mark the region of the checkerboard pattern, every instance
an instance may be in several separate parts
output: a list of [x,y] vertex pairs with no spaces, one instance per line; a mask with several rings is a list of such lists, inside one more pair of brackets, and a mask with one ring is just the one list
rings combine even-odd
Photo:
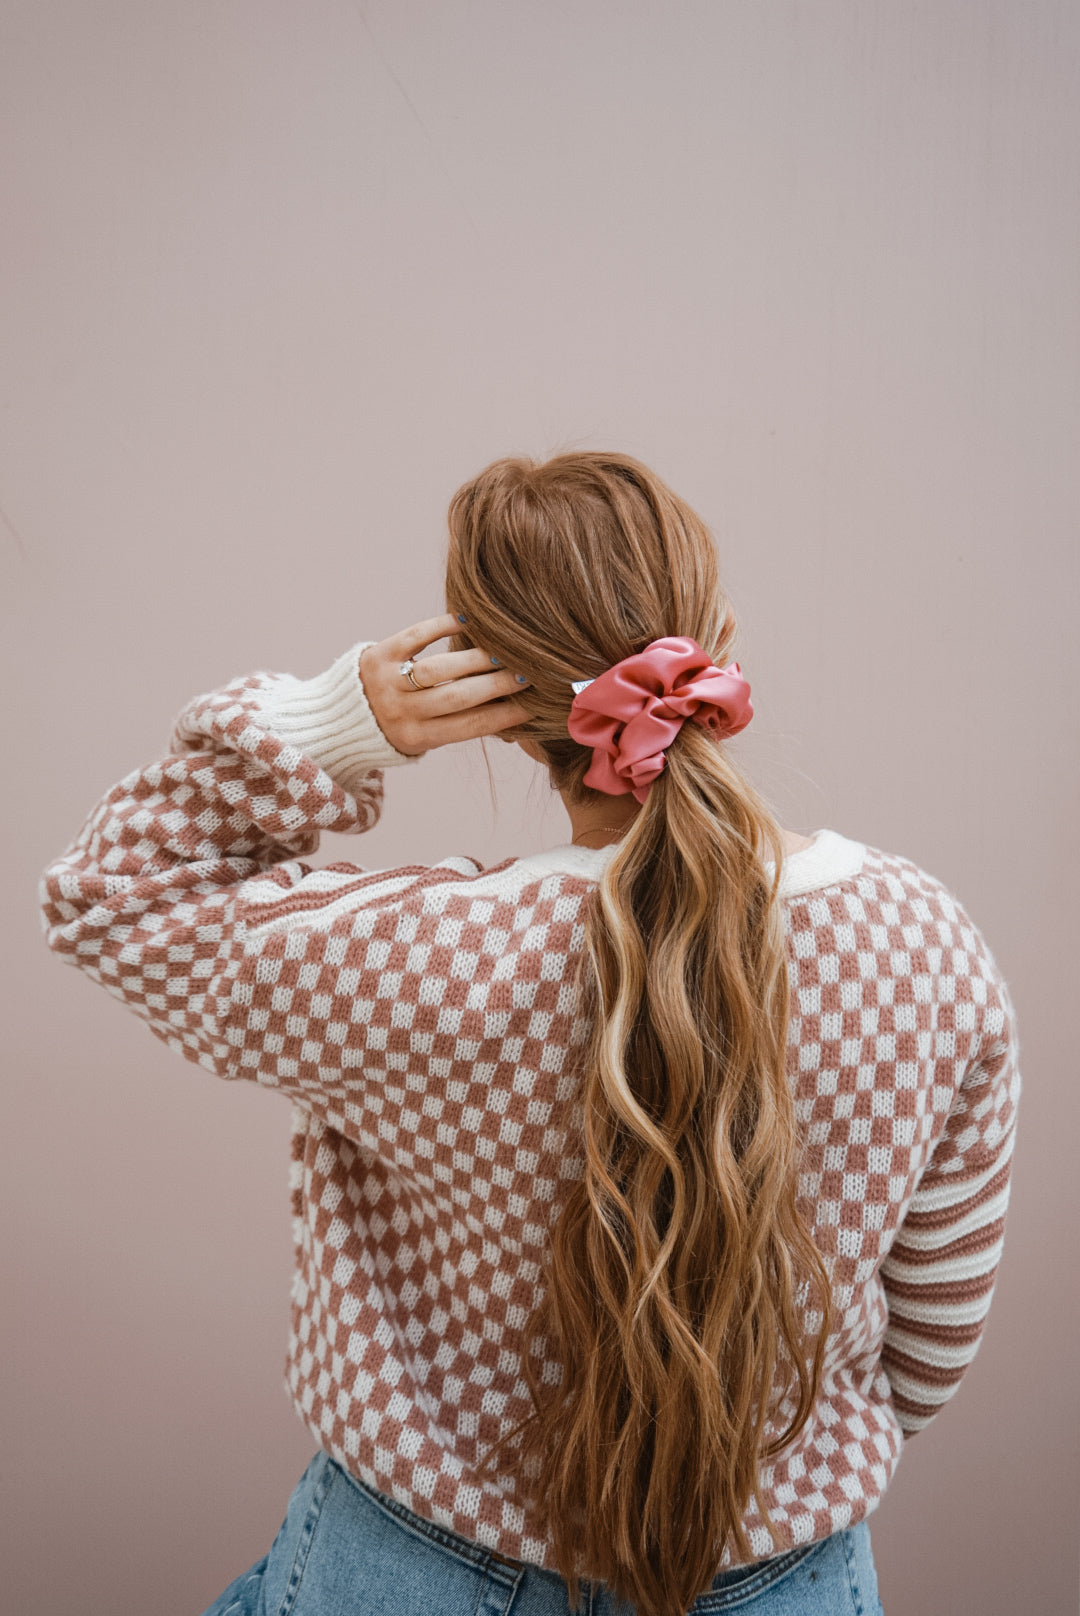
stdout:
[[[170,1049],[224,1079],[246,1079],[288,1095],[294,1109],[290,1185],[295,1252],[285,1384],[313,1438],[355,1475],[428,1519],[505,1555],[554,1570],[550,1549],[509,1476],[479,1479],[475,1464],[492,1441],[528,1411],[520,1333],[540,1292],[546,1237],[582,1164],[574,1059],[585,1032],[572,987],[593,881],[575,869],[528,877],[526,860],[483,869],[468,857],[390,871],[304,864],[323,831],[362,832],[378,818],[385,765],[405,761],[381,736],[362,696],[353,647],[321,681],[258,671],[188,703],[174,723],[168,756],[128,775],[95,806],[73,843],[40,877],[42,924],[50,948],[132,1009]],[[745,1520],[757,1556],[821,1538],[865,1517],[883,1496],[907,1434],[927,1425],[954,1392],[981,1339],[1001,1251],[1020,1084],[1015,1022],[1006,984],[973,921],[940,883],[910,862],[868,848],[855,874],[786,899],[792,1002],[788,1065],[805,1140],[799,1196],[831,1271],[837,1308],[822,1394],[807,1429],[762,1474],[763,1496],[782,1537],[775,1545],[755,1509]],[[346,738],[327,742],[324,698]]]

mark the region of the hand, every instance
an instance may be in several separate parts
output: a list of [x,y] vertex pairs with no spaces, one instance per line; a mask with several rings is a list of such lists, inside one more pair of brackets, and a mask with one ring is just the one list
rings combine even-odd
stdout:
[[400,672],[400,664],[437,640],[461,631],[458,618],[448,613],[418,623],[364,649],[360,656],[360,676],[369,705],[384,737],[401,753],[414,756],[436,747],[499,732],[527,721],[530,712],[509,697],[531,682],[509,670],[493,667],[490,655],[476,648],[434,655],[417,662],[412,675],[425,689],[417,691]]

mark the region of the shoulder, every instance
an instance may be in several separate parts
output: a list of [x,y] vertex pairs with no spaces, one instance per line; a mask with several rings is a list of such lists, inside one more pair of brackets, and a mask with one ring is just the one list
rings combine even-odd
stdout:
[[1007,982],[987,939],[968,908],[949,884],[910,857],[860,843],[862,855],[858,868],[836,882],[786,898],[796,958],[805,953],[855,954],[862,978],[908,978],[916,1001],[922,996],[956,1004],[956,1023],[989,1038],[1007,1036],[1014,1018]]
[[987,969],[997,969],[988,943],[966,904],[948,883],[907,856],[868,846],[860,880],[860,890],[869,901],[878,904],[889,922],[919,925],[944,948],[967,951],[979,958]]
[[812,905],[837,897],[831,907],[856,915],[878,911],[885,923],[942,925],[976,933],[978,929],[957,894],[942,880],[911,859],[828,831],[819,833],[816,848],[787,859],[781,891],[790,905]]

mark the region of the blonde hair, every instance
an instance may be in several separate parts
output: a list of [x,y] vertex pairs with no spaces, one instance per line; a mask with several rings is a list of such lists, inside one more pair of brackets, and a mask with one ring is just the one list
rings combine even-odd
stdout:
[[[783,857],[782,833],[766,805],[702,726],[686,722],[668,749],[665,767],[605,868],[590,902],[576,991],[590,1031],[580,1053],[585,1175],[573,1183],[552,1230],[544,1291],[525,1328],[522,1359],[534,1409],[486,1453],[483,1470],[514,1443],[517,1477],[527,1486],[576,1610],[583,1575],[603,1582],[644,1616],[680,1616],[713,1581],[727,1545],[734,1559],[754,1559],[742,1519],[752,1497],[777,1539],[759,1490],[759,1466],[804,1428],[818,1391],[831,1312],[827,1270],[796,1204],[799,1137],[786,1064],[789,995],[784,921],[778,893]],[[547,459],[500,458],[458,490],[450,503],[446,585],[447,608],[467,618],[451,648],[479,645],[531,679],[519,697],[532,716],[515,731],[540,748],[555,786],[577,803],[600,798],[581,783],[592,754],[566,731],[572,679],[591,677],[662,635],[690,635],[722,666],[730,659],[736,622],[720,585],[715,545],[705,523],[642,463],[618,453],[579,452]],[[532,1350],[537,1338],[562,1367],[559,1383],[537,1375]],[[812,1298],[821,1328],[808,1329]]]

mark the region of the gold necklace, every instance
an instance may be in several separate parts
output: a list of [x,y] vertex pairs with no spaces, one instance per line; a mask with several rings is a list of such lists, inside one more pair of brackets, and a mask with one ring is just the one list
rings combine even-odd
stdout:
[[[628,827],[626,824],[619,826],[608,826],[592,827],[579,834],[584,835],[594,834],[598,832],[607,831],[625,831]],[[571,845],[577,845],[577,838],[572,838]]]

